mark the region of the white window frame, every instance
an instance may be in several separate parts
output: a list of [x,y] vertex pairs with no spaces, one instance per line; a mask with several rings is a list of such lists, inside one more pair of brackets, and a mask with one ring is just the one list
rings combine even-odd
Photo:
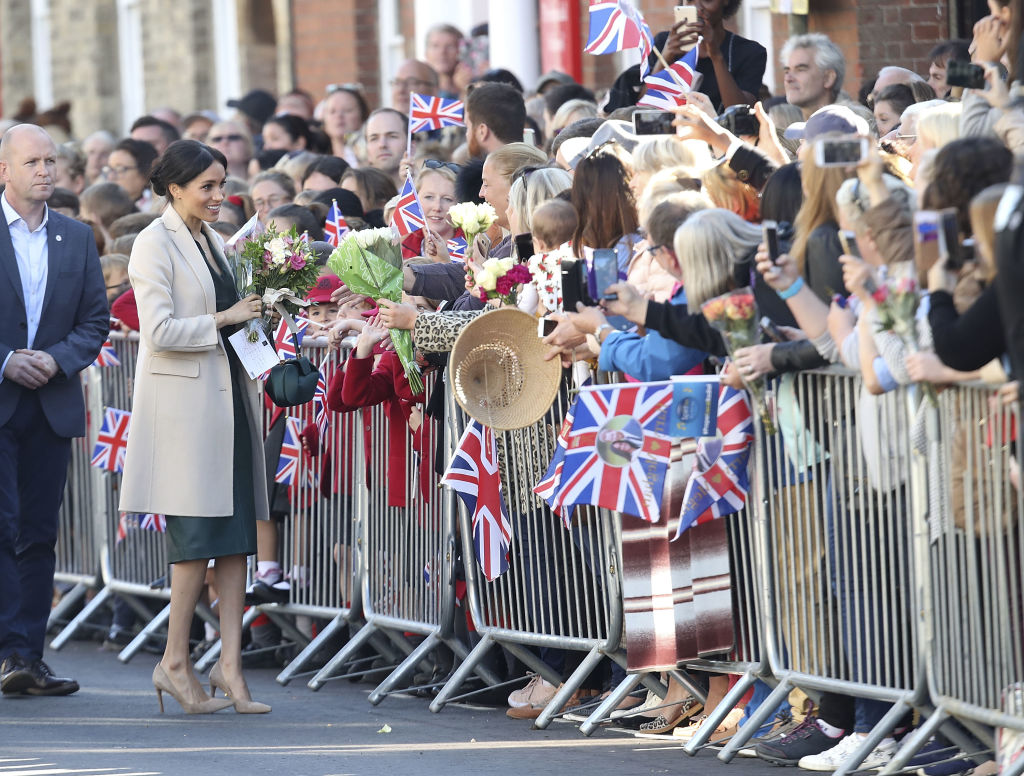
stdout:
[[38,110],[46,110],[54,105],[51,33],[51,12],[49,0],[31,0],[31,35],[33,74],[33,91]]
[[117,0],[117,19],[122,131],[127,134],[134,120],[146,112],[145,81],[145,59],[143,45],[143,24],[141,0]]
[[223,116],[229,115],[232,111],[227,104],[228,100],[237,99],[242,96],[242,86],[241,82],[237,0],[211,0],[212,28],[218,31],[214,48],[214,60],[216,92],[215,96],[218,112]]

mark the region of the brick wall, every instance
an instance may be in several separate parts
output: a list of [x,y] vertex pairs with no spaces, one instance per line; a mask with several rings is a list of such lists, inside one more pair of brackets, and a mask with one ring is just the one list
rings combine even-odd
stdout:
[[68,100],[72,103],[71,119],[74,136],[81,138],[100,128],[117,130],[120,123],[120,81],[118,55],[116,1],[112,0],[96,0],[88,9],[76,0],[51,0],[52,66],[54,97],[57,102]]
[[[322,95],[327,83],[358,82],[364,85],[366,95],[371,105],[379,103],[380,80],[379,76],[377,10],[376,3],[369,0],[293,0],[292,6],[295,84],[308,90],[316,96]],[[335,23],[325,24],[324,19],[332,19]]]
[[0,27],[5,41],[17,41],[17,45],[7,45],[0,49],[0,75],[5,104],[4,116],[15,112],[22,99],[33,95],[33,77],[30,4],[21,0],[0,0]]
[[947,3],[934,0],[906,0],[897,4],[883,2],[879,0],[861,0],[857,10],[857,25],[860,32],[860,56],[865,77],[874,76],[882,66],[897,65],[909,68],[926,77],[928,68],[927,54],[936,43],[948,37],[950,23]]

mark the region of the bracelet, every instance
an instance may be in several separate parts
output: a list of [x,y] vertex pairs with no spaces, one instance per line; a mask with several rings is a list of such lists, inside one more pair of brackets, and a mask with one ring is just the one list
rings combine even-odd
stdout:
[[786,301],[795,295],[804,287],[805,283],[803,277],[799,276],[789,287],[781,291],[776,291],[779,298]]

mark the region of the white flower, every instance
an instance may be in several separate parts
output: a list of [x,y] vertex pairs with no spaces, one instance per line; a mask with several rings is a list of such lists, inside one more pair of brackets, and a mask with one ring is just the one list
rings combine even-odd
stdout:
[[499,265],[501,275],[506,274],[512,267],[516,262],[510,257],[502,259],[498,260],[498,267]]
[[286,263],[288,259],[289,248],[282,238],[276,237],[268,242],[266,248],[271,254],[271,260],[274,265],[280,266]]
[[496,286],[496,282],[499,276],[495,271],[495,267],[489,267],[485,266],[479,273],[477,277],[477,283],[488,292],[494,291]]
[[496,211],[490,204],[484,203],[479,205],[469,202],[457,204],[451,207],[448,214],[451,221],[455,226],[461,228],[467,234],[478,234],[487,230],[497,219]]

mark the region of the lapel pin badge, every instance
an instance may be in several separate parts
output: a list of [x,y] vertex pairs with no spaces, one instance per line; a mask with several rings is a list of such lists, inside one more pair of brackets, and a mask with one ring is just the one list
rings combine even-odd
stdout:
[[57,234],[55,238],[56,241],[59,242],[62,240],[62,235]]

